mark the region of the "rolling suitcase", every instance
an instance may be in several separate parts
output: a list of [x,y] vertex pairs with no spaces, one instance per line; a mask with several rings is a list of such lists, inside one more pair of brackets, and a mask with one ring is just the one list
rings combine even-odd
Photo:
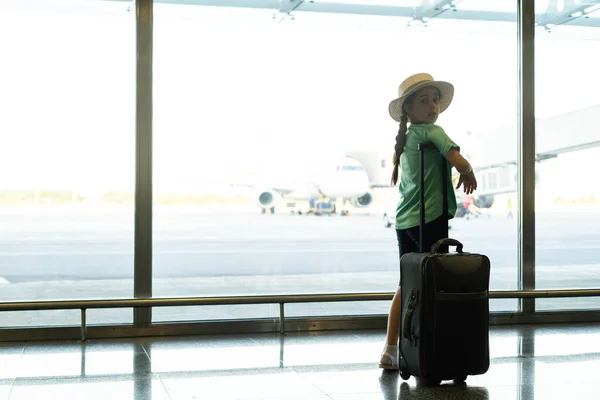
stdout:
[[[438,385],[443,380],[462,382],[470,375],[484,374],[489,369],[489,293],[490,261],[486,255],[464,252],[462,242],[449,238],[441,239],[429,249],[422,249],[425,220],[424,183],[424,154],[427,149],[437,149],[431,143],[419,145],[420,169],[420,253],[407,253],[401,258],[400,266],[402,302],[400,324],[399,363],[401,377],[405,380],[412,375],[426,385]],[[447,216],[448,210],[446,173],[448,161],[441,154],[443,169],[443,211]],[[451,253],[446,250],[447,246],[456,246],[456,253]]]

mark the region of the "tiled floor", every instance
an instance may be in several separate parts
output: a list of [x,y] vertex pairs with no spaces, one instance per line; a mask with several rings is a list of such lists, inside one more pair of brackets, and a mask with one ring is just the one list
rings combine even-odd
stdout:
[[9,344],[0,344],[0,400],[39,399],[107,399],[111,400],[124,399],[220,399],[346,400],[365,399],[497,399],[501,400],[556,399],[600,399],[600,325],[551,326],[492,328],[491,337],[492,364],[486,375],[468,377],[466,386],[454,386],[450,381],[437,388],[417,387],[413,377],[404,383],[397,373],[384,372],[376,366],[384,341],[384,331],[372,331],[329,333],[210,337],[154,338],[94,341],[84,344],[76,342]]

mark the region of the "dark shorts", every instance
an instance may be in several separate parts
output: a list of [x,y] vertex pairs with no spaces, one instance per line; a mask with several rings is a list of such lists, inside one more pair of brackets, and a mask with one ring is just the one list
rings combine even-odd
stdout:
[[[400,260],[405,253],[419,252],[419,234],[420,228],[417,226],[406,229],[396,229],[399,253]],[[441,239],[447,237],[448,219],[441,215],[440,217],[426,224],[425,224],[424,247],[424,251],[428,252],[434,243]],[[440,251],[447,252],[448,250],[447,246],[440,247]]]

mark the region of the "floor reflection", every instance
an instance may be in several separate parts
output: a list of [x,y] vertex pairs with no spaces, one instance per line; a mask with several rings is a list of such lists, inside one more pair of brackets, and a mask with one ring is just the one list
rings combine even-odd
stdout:
[[343,400],[358,399],[490,399],[513,400],[579,398],[595,398],[597,373],[600,368],[600,325],[583,325],[546,327],[492,328],[490,339],[491,365],[487,374],[469,377],[465,385],[455,385],[451,380],[435,388],[420,386],[413,377],[404,382],[397,372],[383,371],[376,366],[384,340],[384,331],[277,334],[246,336],[152,338],[113,340],[93,340],[85,344],[73,342],[35,343],[0,343],[0,400],[57,398],[115,399],[333,399]]

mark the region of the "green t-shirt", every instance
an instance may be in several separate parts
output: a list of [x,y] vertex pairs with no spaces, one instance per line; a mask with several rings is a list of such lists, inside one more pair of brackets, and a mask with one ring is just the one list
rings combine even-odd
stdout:
[[[396,212],[396,229],[405,229],[418,226],[420,218],[419,185],[419,156],[418,143],[432,142],[440,150],[430,149],[425,149],[425,174],[424,178],[425,194],[425,224],[441,216],[443,211],[442,184],[442,159],[440,152],[445,156],[452,147],[460,151],[459,147],[444,131],[441,127],[433,124],[409,125],[406,136],[405,148],[400,160],[401,164],[399,189],[400,197]],[[447,163],[447,187],[449,219],[453,218],[457,208],[456,199],[452,182],[451,164],[444,158]]]

